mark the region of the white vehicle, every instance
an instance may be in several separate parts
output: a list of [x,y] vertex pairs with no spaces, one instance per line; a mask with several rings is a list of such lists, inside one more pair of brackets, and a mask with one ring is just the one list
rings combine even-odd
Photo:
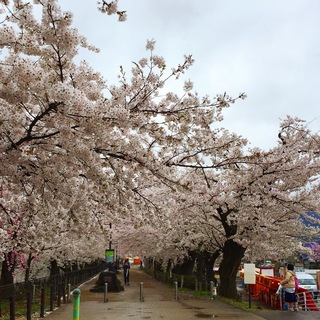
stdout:
[[298,278],[299,282],[299,287],[300,287],[307,290],[311,293],[312,293],[313,297],[316,299],[318,295],[318,289],[316,281],[313,277],[313,276],[307,273],[303,272],[296,272],[296,277]]

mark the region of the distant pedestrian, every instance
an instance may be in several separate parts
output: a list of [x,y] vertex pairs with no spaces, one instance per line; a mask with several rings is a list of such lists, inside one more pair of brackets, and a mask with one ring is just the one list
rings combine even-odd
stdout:
[[124,283],[125,285],[129,285],[130,268],[130,264],[129,259],[125,259],[124,263],[123,264],[123,269],[124,279]]

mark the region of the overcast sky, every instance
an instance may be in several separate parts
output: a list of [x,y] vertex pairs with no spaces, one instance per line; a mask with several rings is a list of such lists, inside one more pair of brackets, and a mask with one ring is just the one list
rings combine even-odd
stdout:
[[[214,96],[225,91],[232,96],[236,96],[241,92],[245,92],[248,96],[246,100],[240,100],[227,110],[223,126],[249,139],[252,147],[267,149],[276,145],[279,122],[288,115],[304,119],[315,133],[320,129],[320,0],[119,0],[119,9],[127,11],[128,18],[126,22],[118,22],[116,16],[109,16],[99,13],[96,8],[96,1],[60,0],[61,8],[74,11],[74,24],[90,43],[102,49],[99,54],[81,52],[81,59],[87,60],[94,69],[101,72],[110,84],[114,84],[121,64],[129,73],[132,66],[131,62],[146,56],[145,46],[147,38],[156,40],[156,54],[161,55],[167,60],[168,71],[182,61],[185,54],[192,54],[196,62],[187,72],[184,79],[193,81],[195,89],[202,95]],[[169,90],[177,91],[183,84],[182,80],[179,85],[174,83]]]

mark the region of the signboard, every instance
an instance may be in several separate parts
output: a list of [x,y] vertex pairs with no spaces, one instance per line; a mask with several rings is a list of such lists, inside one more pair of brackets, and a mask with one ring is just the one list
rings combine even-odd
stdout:
[[267,268],[260,268],[260,274],[261,274],[274,277],[275,276],[274,267],[269,267]]
[[105,261],[108,262],[114,262],[115,260],[115,250],[113,249],[107,249],[105,252]]
[[255,264],[246,264],[245,262],[244,267],[244,283],[247,284],[255,284],[256,282]]

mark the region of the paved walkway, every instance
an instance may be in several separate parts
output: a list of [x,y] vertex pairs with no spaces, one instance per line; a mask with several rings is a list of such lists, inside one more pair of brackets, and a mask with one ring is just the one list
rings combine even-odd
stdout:
[[[133,266],[130,273],[130,285],[125,287],[125,290],[118,293],[108,292],[108,302],[104,302],[104,293],[93,293],[89,290],[95,285],[96,278],[89,281],[80,287],[81,293],[80,320],[102,320],[106,319],[119,320],[141,320],[145,319],[160,320],[175,320],[206,319],[215,318],[219,319],[256,320],[261,320],[265,319],[270,320],[303,319],[303,320],[320,319],[320,314],[317,312],[288,312],[276,310],[264,309],[256,311],[246,311],[226,303],[218,299],[213,300],[207,299],[200,299],[186,294],[179,293],[178,300],[176,300],[175,291],[167,286],[155,280],[144,272]],[[45,317],[46,320],[72,320],[73,304],[69,303],[52,312]],[[144,301],[140,302],[140,283],[143,282],[143,293]],[[117,276],[122,282],[122,272]]]

